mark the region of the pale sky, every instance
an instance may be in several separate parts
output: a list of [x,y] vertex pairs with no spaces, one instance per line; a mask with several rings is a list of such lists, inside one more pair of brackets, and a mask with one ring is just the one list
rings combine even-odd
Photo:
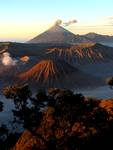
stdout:
[[0,41],[14,41],[23,42],[28,40],[32,38],[52,26],[54,22],[58,19],[60,19],[64,22],[68,21],[72,19],[76,19],[77,23],[71,25],[65,28],[76,34],[84,34],[90,32],[96,32],[102,34],[104,34],[113,35],[113,0],[0,0]]

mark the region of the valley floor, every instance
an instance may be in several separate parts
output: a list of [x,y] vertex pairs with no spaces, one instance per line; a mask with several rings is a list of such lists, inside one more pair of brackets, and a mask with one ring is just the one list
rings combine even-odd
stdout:
[[92,88],[86,89],[78,89],[74,91],[77,93],[81,93],[85,96],[92,97],[100,99],[104,99],[111,98],[113,97],[113,90],[111,89],[107,86],[101,86],[103,87],[99,87],[91,89]]

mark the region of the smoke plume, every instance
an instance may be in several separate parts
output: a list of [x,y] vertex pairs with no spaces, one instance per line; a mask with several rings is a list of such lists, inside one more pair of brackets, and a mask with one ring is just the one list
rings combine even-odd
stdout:
[[61,25],[62,24],[62,20],[58,19],[57,21],[56,19],[55,25]]
[[61,24],[65,26],[65,27],[78,22],[77,21],[76,19],[70,20],[68,22],[64,22],[60,19],[59,19],[57,20],[56,20],[54,24],[57,25],[61,25]]
[[75,20],[71,20],[62,24],[64,24],[64,26],[68,26],[72,24],[77,23],[77,20],[73,19]]
[[3,53],[2,64],[6,66],[12,66],[16,65],[17,61],[17,60],[11,58],[10,54],[8,52],[4,52],[6,53]]

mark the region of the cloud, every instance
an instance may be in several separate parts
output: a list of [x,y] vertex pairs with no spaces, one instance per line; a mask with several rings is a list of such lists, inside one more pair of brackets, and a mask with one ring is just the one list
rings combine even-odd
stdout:
[[108,19],[113,20],[113,16],[109,17],[108,18]]
[[108,23],[111,25],[113,25],[113,16],[109,17],[108,18]]
[[10,54],[7,52],[3,53],[2,61],[1,59],[3,65],[8,66],[15,66],[17,62],[17,60],[11,58]]
[[65,25],[63,26],[68,26],[72,24],[77,23],[77,20],[73,19],[75,20],[69,20],[68,22],[62,23]]

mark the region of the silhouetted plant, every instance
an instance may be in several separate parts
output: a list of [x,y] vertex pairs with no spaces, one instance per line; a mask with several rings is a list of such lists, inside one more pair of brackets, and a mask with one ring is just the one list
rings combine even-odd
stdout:
[[0,127],[0,139],[4,140],[7,136],[8,134],[8,130],[6,126],[7,125],[2,124]]
[[7,146],[6,145],[6,140],[8,136],[8,130],[6,126],[7,125],[2,124],[0,127],[0,148],[1,150],[5,150]]
[[60,103],[62,103],[66,104],[75,105],[79,103],[82,103],[84,99],[84,96],[81,94],[74,94],[72,91],[68,90],[60,90],[58,94],[56,95],[56,99],[60,105]]
[[37,91],[36,96],[37,100],[45,102],[43,101],[47,101],[48,97],[47,98],[46,91],[41,89]]
[[49,96],[54,97],[55,97],[55,95],[59,93],[61,90],[57,88],[49,88],[48,91],[47,91]]
[[0,101],[0,112],[4,111],[3,110],[3,102]]
[[[16,86],[6,87],[3,91],[3,92],[6,97],[7,98],[12,99],[14,100],[15,108],[17,109],[12,110],[14,115],[14,122],[18,122],[18,121],[22,123],[24,128],[28,128],[30,130],[34,129],[35,126],[38,125],[39,121],[41,117],[41,112],[39,111],[40,109],[40,103],[42,103],[42,100],[41,102],[36,98],[32,98],[32,94],[30,89],[28,85],[22,85],[24,86],[20,85],[22,86],[18,85],[14,85]],[[40,97],[40,101],[42,97],[41,97],[42,95],[38,93]],[[44,94],[43,97],[44,99]],[[38,97],[37,95],[36,97]]]
[[107,122],[108,118],[108,114],[106,110],[104,108],[98,107],[96,108],[95,108],[91,114],[91,118],[90,123],[91,121],[93,125],[96,125]]
[[86,110],[85,111],[89,112],[93,111],[93,109],[99,106],[100,100],[94,99],[95,98],[87,97],[89,98],[85,98],[85,103],[86,107],[85,105]]
[[106,80],[107,84],[111,87],[109,88],[113,88],[113,77],[110,77]]
[[[18,97],[18,92],[14,92],[10,93],[8,89],[8,97],[12,98],[9,95],[11,94],[13,100],[16,96],[17,100],[22,97],[23,93],[26,94],[25,99],[25,103],[24,107],[16,107],[19,108],[12,112],[21,120],[24,121],[24,127],[30,130],[31,131],[30,136],[34,139],[36,138],[34,145],[31,144],[32,140],[30,140],[29,145],[33,149],[44,149],[51,150],[49,149],[64,150],[84,150],[84,146],[87,150],[88,149],[91,142],[98,142],[97,138],[102,137],[103,133],[107,133],[110,125],[110,130],[111,130],[113,123],[109,121],[111,120],[109,118],[109,114],[104,108],[100,107],[100,101],[95,100],[92,98],[85,98],[81,93],[79,94],[74,94],[74,92],[69,90],[53,89],[49,90],[47,93],[43,90],[39,90],[36,95],[37,96],[32,97],[32,94],[29,94],[25,92],[19,93]],[[30,105],[29,107],[28,103],[28,99],[29,99]],[[22,100],[23,102],[23,97]],[[21,101],[20,99],[19,102]]]
[[13,86],[4,88],[3,90],[3,94],[7,97],[5,98],[12,99],[13,99],[16,107],[18,109],[24,109],[22,108],[26,107],[26,106],[28,102],[28,98],[29,100],[31,96],[31,92],[28,85],[15,85]]

